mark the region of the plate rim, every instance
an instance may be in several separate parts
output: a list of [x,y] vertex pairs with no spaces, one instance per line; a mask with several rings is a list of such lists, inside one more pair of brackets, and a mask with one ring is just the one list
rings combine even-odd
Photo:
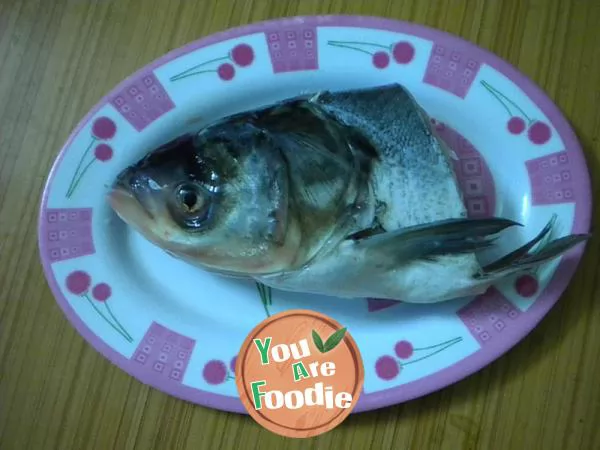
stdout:
[[[447,39],[480,56],[485,63],[515,83],[546,116],[561,137],[566,151],[575,156],[572,161],[574,171],[579,174],[581,191],[586,195],[576,202],[572,231],[587,233],[591,226],[593,196],[587,158],[571,125],[559,107],[536,83],[510,63],[488,50],[455,34],[421,24],[378,16],[336,14],[327,15],[287,16],[229,28],[197,39],[170,51],[142,66],[103,95],[78,122],[55,157],[45,182],[38,212],[37,236],[39,255],[44,274],[53,296],[69,322],[83,339],[112,364],[144,384],[182,400],[203,406],[229,412],[247,414],[239,398],[198,389],[179,383],[169,383],[135,366],[131,360],[108,345],[100,336],[95,334],[71,307],[54,275],[52,264],[46,255],[47,243],[43,238],[44,218],[51,186],[66,153],[73,141],[101,108],[108,104],[110,97],[141,75],[193,51],[234,38],[281,29],[286,25],[306,24],[317,27],[348,27],[402,33],[432,41]],[[403,403],[448,387],[488,366],[523,340],[539,323],[560,299],[580,265],[587,243],[583,243],[562,258],[547,286],[527,312],[527,320],[520,328],[508,330],[501,342],[490,343],[466,357],[439,371],[410,382],[367,394],[363,392],[353,413],[363,412]]]

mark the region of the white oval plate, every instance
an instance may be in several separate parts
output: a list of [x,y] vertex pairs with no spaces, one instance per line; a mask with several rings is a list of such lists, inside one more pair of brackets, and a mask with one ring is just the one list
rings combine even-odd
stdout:
[[274,291],[260,295],[255,285],[212,275],[171,258],[125,226],[110,209],[104,196],[117,173],[151,148],[223,116],[307,92],[379,85],[394,82],[404,84],[437,122],[442,136],[461,158],[455,165],[471,217],[495,215],[517,220],[526,225],[501,239],[499,253],[531,239],[554,214],[558,215],[559,235],[589,231],[591,195],[586,163],[574,133],[557,108],[537,87],[503,60],[459,38],[421,26],[378,18],[325,16],[292,18],[250,25],[208,37],[167,54],[122,82],[93,108],[72,133],[53,166],[46,185],[40,211],[39,236],[42,264],[55,297],[71,323],[102,355],[139,380],[178,397],[213,408],[244,413],[233,379],[233,361],[247,333],[267,315],[294,308],[313,309],[329,315],[349,328],[360,349],[365,366],[364,391],[355,412],[402,402],[448,385],[480,369],[512,347],[536,325],[561,295],[577,266],[583,250],[581,246],[531,276],[517,278],[497,286],[478,298],[425,306],[366,299],[347,300]]

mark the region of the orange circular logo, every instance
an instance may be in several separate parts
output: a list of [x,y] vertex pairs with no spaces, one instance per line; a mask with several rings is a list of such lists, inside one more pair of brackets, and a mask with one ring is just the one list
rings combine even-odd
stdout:
[[341,423],[350,413],[356,404],[362,390],[364,375],[362,360],[357,346],[347,330],[330,317],[308,310],[292,310],[269,317],[253,329],[245,340],[239,353],[236,365],[236,385],[242,401],[249,414],[263,427],[273,432],[287,437],[300,438],[312,437],[327,432]]

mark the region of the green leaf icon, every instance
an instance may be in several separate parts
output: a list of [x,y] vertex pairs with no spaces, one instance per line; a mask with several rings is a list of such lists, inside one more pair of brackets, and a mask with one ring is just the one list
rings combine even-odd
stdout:
[[323,347],[322,353],[328,352],[334,349],[343,339],[347,329],[345,327],[336,331],[328,338]]
[[314,330],[312,330],[312,335],[313,341],[318,350],[322,353],[324,353],[324,345],[322,340],[318,333]]

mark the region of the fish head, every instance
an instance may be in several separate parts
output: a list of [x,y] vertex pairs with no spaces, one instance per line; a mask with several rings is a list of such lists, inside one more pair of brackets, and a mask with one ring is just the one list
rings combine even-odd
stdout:
[[109,204],[121,219],[151,242],[176,257],[213,271],[243,276],[278,271],[288,266],[294,258],[299,245],[299,239],[288,225],[286,181],[283,164],[267,135],[256,129],[238,129],[218,128],[213,131],[185,135],[150,152],[136,163],[123,170],[117,177],[108,196]]

